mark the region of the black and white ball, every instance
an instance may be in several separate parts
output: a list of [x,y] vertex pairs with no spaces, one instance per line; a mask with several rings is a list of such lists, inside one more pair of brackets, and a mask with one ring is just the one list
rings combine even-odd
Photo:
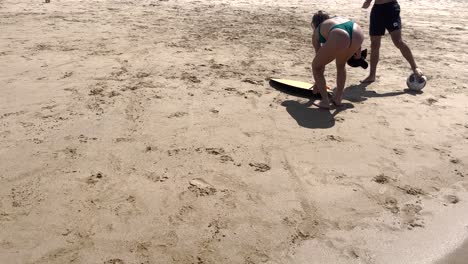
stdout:
[[406,82],[409,89],[413,91],[419,91],[423,89],[426,85],[427,79],[424,75],[423,77],[418,79],[418,78],[415,77],[414,73],[408,77],[407,82]]

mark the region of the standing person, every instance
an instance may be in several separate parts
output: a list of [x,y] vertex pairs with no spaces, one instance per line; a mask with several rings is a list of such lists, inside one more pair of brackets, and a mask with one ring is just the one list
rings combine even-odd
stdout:
[[321,108],[330,109],[330,101],[326,89],[326,81],[324,76],[325,66],[334,60],[336,60],[337,75],[336,88],[332,101],[337,106],[341,105],[346,78],[346,62],[354,55],[354,59],[359,59],[361,54],[361,46],[364,40],[364,34],[360,27],[354,22],[348,19],[340,17],[330,17],[325,11],[319,11],[313,15],[312,24],[314,31],[312,41],[316,54],[312,62],[313,75],[315,82],[314,89],[314,93],[320,93],[322,98],[320,102],[316,105]]
[[[379,55],[381,42],[381,38],[385,33],[385,29],[390,33],[393,43],[401,52],[403,56],[408,62],[410,65],[412,70],[417,78],[421,78],[424,76],[422,71],[418,68],[410,49],[402,39],[402,27],[400,15],[400,7],[397,0],[376,0],[372,8],[370,18],[370,30],[369,30],[371,42],[370,72],[368,77],[361,82],[366,83],[375,82],[377,65],[379,61]],[[363,4],[362,8],[367,9],[373,0],[366,0]]]

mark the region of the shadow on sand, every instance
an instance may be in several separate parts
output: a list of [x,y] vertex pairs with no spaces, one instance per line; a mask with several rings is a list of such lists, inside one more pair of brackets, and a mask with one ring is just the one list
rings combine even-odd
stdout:
[[[335,118],[340,112],[354,108],[354,105],[350,103],[343,103],[343,105],[330,110],[325,110],[314,107],[310,108],[316,99],[320,99],[321,97],[312,93],[312,90],[301,89],[275,83],[270,81],[270,86],[284,93],[295,96],[310,99],[305,104],[295,100],[289,100],[282,102],[282,106],[286,107],[286,111],[295,119],[300,126],[313,129],[324,129],[333,127],[336,121]],[[345,88],[343,99],[353,102],[361,102],[365,101],[369,98],[398,96],[404,94],[417,95],[423,92],[415,92],[408,89],[398,92],[378,93],[374,91],[365,90],[368,84],[362,83],[357,85],[352,85]]]
[[404,91],[392,92],[382,93],[378,93],[375,91],[370,90],[370,91],[366,89],[369,83],[362,83],[355,85],[351,85],[345,88],[343,99],[347,100],[351,102],[362,102],[367,100],[368,98],[387,97],[399,96],[400,95],[407,94],[415,96],[424,93],[420,91],[414,91],[407,89],[402,90]]
[[290,100],[284,101],[281,105],[285,107],[287,112],[297,121],[298,125],[306,128],[319,129],[324,129],[333,127],[335,124],[335,116],[339,113],[347,109],[355,108],[351,103],[345,103],[341,106],[336,108],[337,109],[326,110],[315,107],[314,108],[310,108],[315,100],[316,99],[311,99],[305,103],[301,103],[294,100]]

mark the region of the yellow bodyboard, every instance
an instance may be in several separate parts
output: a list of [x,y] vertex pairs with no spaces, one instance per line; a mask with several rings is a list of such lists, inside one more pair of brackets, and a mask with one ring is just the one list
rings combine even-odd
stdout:
[[[304,89],[308,90],[312,89],[313,85],[313,84],[305,82],[298,81],[285,79],[272,79],[270,80],[277,83],[295,88]],[[327,90],[331,89],[328,86],[327,85]]]

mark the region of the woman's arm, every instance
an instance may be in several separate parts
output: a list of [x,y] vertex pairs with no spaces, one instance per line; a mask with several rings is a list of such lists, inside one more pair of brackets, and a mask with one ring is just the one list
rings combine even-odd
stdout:
[[320,29],[315,29],[313,34],[312,37],[312,43],[315,50],[315,53],[319,53],[318,52],[321,46],[319,41],[318,30]]

